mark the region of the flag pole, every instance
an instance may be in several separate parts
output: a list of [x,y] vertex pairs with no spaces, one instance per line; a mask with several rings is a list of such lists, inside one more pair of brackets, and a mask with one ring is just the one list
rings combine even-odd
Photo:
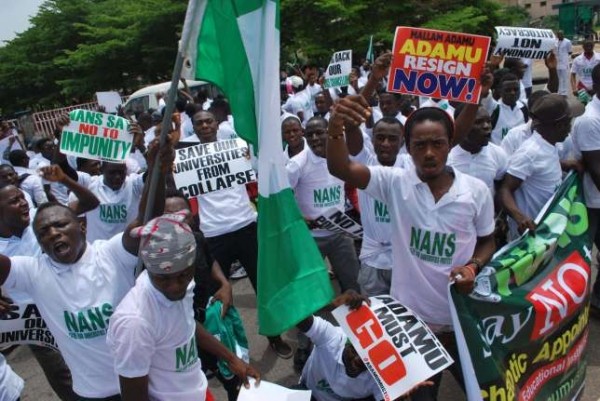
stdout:
[[[159,149],[166,145],[167,140],[167,136],[170,131],[172,115],[175,107],[175,102],[178,91],[178,84],[180,79],[185,57],[184,53],[191,36],[191,28],[198,5],[199,0],[189,0],[188,3],[182,31],[182,36],[179,42],[178,50],[172,74],[171,84],[167,93],[167,97],[164,115],[161,124],[161,131],[159,141]],[[158,184],[160,164],[160,160],[155,160],[153,167],[150,173],[150,180],[146,206],[143,218],[143,224],[147,223],[151,219],[155,201],[155,196]],[[142,272],[142,262],[139,258],[135,273],[136,277]]]

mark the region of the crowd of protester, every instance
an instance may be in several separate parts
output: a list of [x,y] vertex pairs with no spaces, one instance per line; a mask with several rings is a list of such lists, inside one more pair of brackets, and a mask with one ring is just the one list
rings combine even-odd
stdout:
[[[352,69],[349,86],[323,90],[323,66],[309,64],[281,73],[281,128],[288,179],[303,217],[341,292],[332,304],[356,307],[370,296],[389,294],[420,316],[456,360],[450,370],[461,386],[463,382],[446,293],[448,280],[453,280],[461,292],[471,292],[476,275],[498,248],[536,226],[535,218],[570,170],[583,174],[591,240],[600,246],[600,54],[594,52],[594,42],[584,42],[582,54],[573,57],[571,44],[559,31],[556,49],[545,61],[549,81],[543,90],[532,90],[530,60],[491,57],[481,77],[482,94],[479,105],[386,92],[390,53],[381,54],[373,63],[363,60]],[[177,191],[171,175],[175,148],[238,137],[226,97],[194,97],[188,93],[177,100],[175,124],[168,129],[166,146],[158,147],[164,99],[157,110],[138,110],[129,127],[134,143],[125,163],[112,163],[65,156],[58,149],[62,128],[70,122],[67,115],[58,120],[53,136],[36,136],[25,145],[5,119],[0,125],[0,139],[7,139],[0,167],[0,282],[2,286],[1,312],[11,311],[11,299],[24,294],[34,301],[61,351],[29,345],[57,396],[63,400],[212,400],[205,372],[218,378],[232,401],[250,377],[261,378],[258,371],[204,328],[210,306],[218,301],[224,318],[233,304],[231,279],[248,276],[255,292],[258,286],[256,185],[239,186],[190,198]],[[298,388],[310,389],[315,400],[382,400],[382,393],[342,331],[317,315],[299,322],[296,350],[280,336],[268,337],[271,350],[301,372]],[[352,215],[365,229],[361,241],[321,227],[316,218],[333,209]],[[24,385],[0,354],[0,400],[17,401]],[[436,400],[441,377],[440,373],[411,393],[412,400]],[[156,163],[160,175],[150,222],[143,224],[151,171]],[[600,309],[600,285],[597,280],[592,289],[591,309]],[[134,273],[139,261],[145,268],[137,278]]]

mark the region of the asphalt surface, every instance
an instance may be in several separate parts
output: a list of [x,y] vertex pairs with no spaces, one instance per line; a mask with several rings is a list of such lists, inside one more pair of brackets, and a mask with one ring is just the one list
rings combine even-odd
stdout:
[[[278,358],[274,352],[269,348],[267,340],[257,334],[256,307],[256,300],[252,289],[247,278],[234,283],[234,303],[241,314],[244,322],[250,345],[251,363],[259,369],[265,380],[288,386],[296,384],[300,376],[294,371],[292,360],[285,360]],[[19,347],[9,355],[8,360],[11,366],[26,382],[24,391],[21,398],[22,401],[59,401],[50,388],[39,366],[27,348]],[[600,401],[600,345],[595,338],[600,338],[600,320],[596,318],[590,318],[590,333],[587,352],[588,360],[586,379],[586,388],[581,401]],[[443,401],[448,400],[452,401],[465,400],[466,398],[454,380],[450,375],[446,375],[442,382],[439,399]],[[210,379],[209,386],[218,401],[227,401],[226,395],[216,379]],[[284,334],[284,338],[296,347],[296,331],[291,331]]]

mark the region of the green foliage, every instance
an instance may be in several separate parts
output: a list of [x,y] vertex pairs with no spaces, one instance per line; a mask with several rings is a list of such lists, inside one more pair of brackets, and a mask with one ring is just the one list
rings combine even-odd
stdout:
[[[37,15],[31,19],[32,26],[0,49],[0,109],[8,113],[27,108],[45,108],[92,100],[95,91],[118,90],[128,93],[147,84],[168,80],[172,69],[187,0],[46,0]],[[352,48],[356,62],[366,54],[369,38],[373,34],[376,53],[392,48],[395,26],[422,26],[438,29],[492,35],[494,25],[525,25],[528,15],[521,7],[503,7],[494,0],[392,0],[281,0],[281,21],[282,65],[291,62],[298,64],[310,60],[326,67],[332,52]]]

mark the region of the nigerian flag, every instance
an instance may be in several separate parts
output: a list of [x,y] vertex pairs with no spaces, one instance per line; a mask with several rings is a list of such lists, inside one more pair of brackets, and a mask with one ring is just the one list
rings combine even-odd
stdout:
[[187,11],[194,5],[194,22],[189,26],[191,39],[186,48],[185,75],[217,84],[229,100],[237,133],[258,151],[259,208],[258,229],[259,258],[258,263],[258,306],[259,332],[264,335],[276,335],[290,328],[310,314],[329,303],[333,293],[323,260],[297,206],[285,172],[280,125],[279,54],[279,0],[191,0]]

